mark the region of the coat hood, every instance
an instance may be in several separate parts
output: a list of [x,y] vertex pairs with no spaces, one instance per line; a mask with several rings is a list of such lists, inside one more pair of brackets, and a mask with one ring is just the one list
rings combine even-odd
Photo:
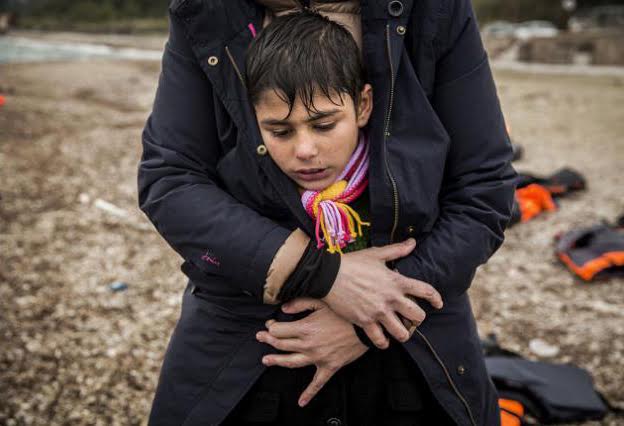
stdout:
[[[310,0],[310,7],[322,12],[339,13],[344,13],[359,14],[359,0]],[[276,14],[292,11],[300,8],[303,2],[299,0],[256,0],[256,3],[260,4],[266,7]]]
[[[360,12],[360,0],[310,0],[310,7],[332,20],[344,25],[351,33],[360,49],[362,48],[362,42]],[[273,17],[288,13],[296,10],[302,7],[302,1],[296,0],[255,0],[257,4],[264,6],[271,12],[266,14],[263,26],[268,25]]]

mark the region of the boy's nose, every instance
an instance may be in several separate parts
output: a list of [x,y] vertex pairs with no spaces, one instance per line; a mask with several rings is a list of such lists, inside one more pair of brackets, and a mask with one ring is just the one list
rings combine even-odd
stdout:
[[296,156],[298,160],[304,161],[308,161],[312,159],[318,155],[318,148],[312,137],[308,136],[301,136],[297,142],[296,149]]

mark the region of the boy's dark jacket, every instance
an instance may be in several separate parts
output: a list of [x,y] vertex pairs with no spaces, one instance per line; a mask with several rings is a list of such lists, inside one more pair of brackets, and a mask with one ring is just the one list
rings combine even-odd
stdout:
[[[184,296],[181,316],[167,352],[150,419],[150,425],[188,425],[219,424],[262,372],[261,356],[275,350],[256,341],[255,334],[270,316],[288,320],[277,305],[262,304],[263,285],[274,254],[296,226],[310,233],[312,224],[302,209],[295,186],[258,147],[262,142],[242,80],[245,50],[252,39],[251,22],[257,30],[262,27],[263,8],[250,0],[175,0],[170,7],[171,26],[154,107],[143,133],[143,154],[139,167],[139,205],[166,240],[185,260],[182,269],[191,278]],[[510,164],[511,150],[488,62],[469,0],[361,0],[364,63],[374,90],[374,110],[368,130],[371,142],[370,188],[373,244],[378,246],[415,237],[418,245],[413,254],[395,264],[402,274],[433,284],[446,302],[442,311],[432,311],[405,346],[422,371],[435,395],[458,425],[500,425],[496,395],[484,365],[477,332],[467,292],[476,269],[501,245],[512,207],[514,174]],[[201,289],[201,297],[190,290]]]

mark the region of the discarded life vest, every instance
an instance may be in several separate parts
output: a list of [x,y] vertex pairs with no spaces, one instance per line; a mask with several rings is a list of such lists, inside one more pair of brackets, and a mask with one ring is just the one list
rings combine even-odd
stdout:
[[586,228],[573,230],[556,237],[556,253],[559,259],[575,274],[585,281],[589,281],[619,275],[624,275],[624,227],[602,224]]
[[549,424],[602,419],[610,412],[622,416],[622,409],[611,406],[595,389],[590,374],[585,370],[569,364],[559,364],[530,361],[513,352],[501,349],[492,335],[482,342],[487,370],[499,394],[499,404],[501,411],[501,426],[513,426],[543,424]]
[[518,210],[520,213],[520,222],[526,222],[545,211],[557,211],[557,206],[548,189],[538,184],[534,183],[522,188],[516,189],[515,200],[518,205]]
[[517,357],[486,357],[486,366],[489,374],[496,387],[500,397],[507,400],[515,401],[523,407],[522,420],[525,410],[542,424],[592,420],[598,420],[605,417],[609,409],[594,388],[592,379],[588,372],[576,366],[531,361]]
[[522,426],[524,423],[525,409],[521,402],[509,399],[499,398],[499,402],[501,422],[501,426]]
[[539,177],[529,174],[519,174],[516,179],[516,189],[515,198],[510,226],[520,222],[527,222],[545,211],[556,211],[557,209],[555,198],[562,197],[572,192],[582,190],[586,188],[586,179],[578,172],[569,168],[563,168],[548,177]]

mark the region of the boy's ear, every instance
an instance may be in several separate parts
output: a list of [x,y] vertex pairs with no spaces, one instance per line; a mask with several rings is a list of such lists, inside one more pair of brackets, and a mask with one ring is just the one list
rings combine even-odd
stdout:
[[368,123],[370,116],[372,112],[373,104],[373,90],[371,84],[365,84],[360,94],[359,105],[358,103],[356,111],[357,115],[357,124],[359,128],[363,128]]

